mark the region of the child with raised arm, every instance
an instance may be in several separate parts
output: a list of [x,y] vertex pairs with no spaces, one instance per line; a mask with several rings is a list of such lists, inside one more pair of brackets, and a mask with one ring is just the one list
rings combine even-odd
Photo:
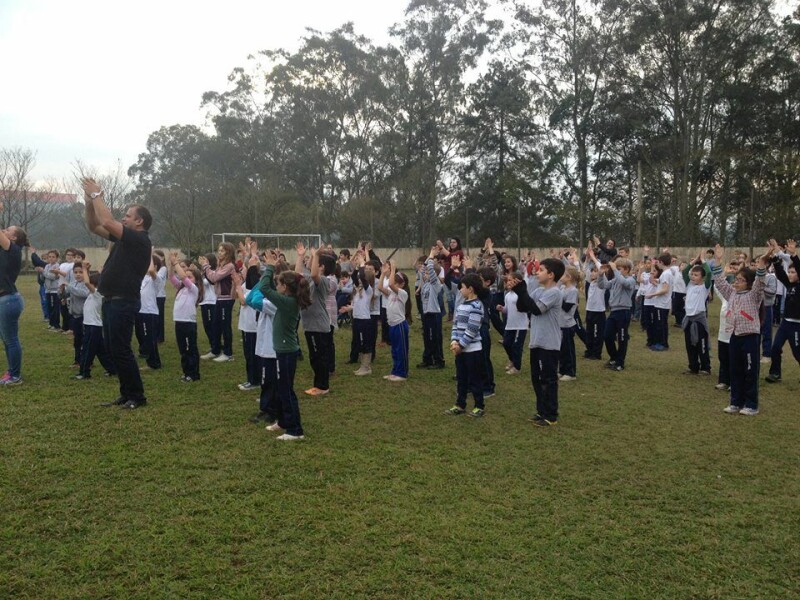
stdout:
[[276,421],[266,426],[267,431],[286,431],[276,439],[283,441],[295,441],[304,439],[298,400],[294,388],[294,381],[299,348],[296,326],[300,310],[311,306],[311,296],[308,282],[304,277],[293,271],[284,271],[277,277],[277,281],[273,280],[276,260],[271,254],[265,254],[265,260],[267,267],[258,287],[266,299],[273,303],[277,308],[273,321],[273,341],[277,362],[277,372],[275,414]]
[[682,307],[684,316],[681,323],[685,336],[685,343],[688,359],[688,368],[683,374],[691,374],[710,375],[709,329],[706,309],[707,298],[712,284],[710,268],[704,263],[700,254],[694,262],[686,266],[681,275],[685,288]]
[[81,350],[80,367],[79,373],[75,375],[70,379],[79,380],[91,378],[91,369],[93,365],[94,357],[98,358],[107,375],[116,376],[116,370],[110,355],[104,344],[102,316],[102,297],[96,289],[101,275],[97,272],[91,273],[89,262],[83,262],[83,271],[89,275],[83,279],[88,292],[83,307],[83,342]]
[[68,305],[70,316],[70,326],[73,333],[74,367],[80,368],[81,353],[83,341],[84,304],[89,294],[89,290],[85,283],[88,278],[88,271],[85,270],[82,261],[74,262],[69,282],[66,286],[66,292],[70,297],[70,301]]
[[560,314],[561,321],[562,337],[559,362],[559,381],[574,381],[577,377],[577,364],[575,346],[575,335],[577,327],[575,316],[578,308],[579,296],[578,287],[581,281],[580,273],[575,266],[567,266],[560,282],[560,287],[563,295],[562,310]]
[[[217,296],[216,297],[215,285],[203,274],[202,283],[203,291],[200,306],[201,317],[204,332],[208,340],[210,349],[208,353],[201,355],[202,360],[212,359],[217,357],[221,354],[220,344],[220,340],[216,330],[217,325],[215,317]],[[217,259],[215,253],[205,254],[205,259],[212,271],[217,269]]]
[[[210,262],[204,255],[198,258],[204,277],[214,284],[216,300],[214,307],[212,338],[212,351],[201,358],[210,358],[216,362],[225,362],[233,359],[232,313],[234,304],[231,273],[235,270],[235,247],[229,242],[224,242],[219,245],[217,252],[217,268],[212,270]],[[212,354],[215,350],[219,351],[217,355]]]
[[609,301],[610,313],[606,321],[604,336],[606,348],[609,358],[607,365],[611,370],[619,372],[624,371],[628,343],[630,336],[629,331],[631,316],[632,295],[636,282],[631,273],[633,266],[629,259],[619,258],[615,261],[611,261],[602,266],[592,253],[589,257],[600,271],[597,282],[599,288],[610,290]]
[[[411,320],[411,301],[409,295],[409,285],[408,278],[402,273],[397,273],[394,261],[383,264],[382,276],[378,283],[378,291],[387,299],[386,303],[393,364],[391,373],[383,378],[389,381],[396,382],[404,381],[408,378],[409,364],[409,357],[408,353],[409,343],[409,324]],[[388,287],[384,286],[384,279],[388,279]]]
[[506,275],[504,279],[504,286],[506,290],[504,304],[495,306],[497,311],[502,311],[506,318],[503,345],[509,360],[506,366],[506,374],[511,375],[520,374],[522,357],[525,339],[530,324],[528,314],[519,310],[517,306],[517,294],[509,286],[510,282],[525,280],[521,272],[513,272]]
[[352,347],[356,355],[356,360],[359,364],[359,368],[353,373],[358,376],[366,376],[372,373],[371,365],[377,331],[377,321],[372,318],[370,307],[377,304],[374,299],[376,280],[373,264],[364,264],[364,255],[358,251],[353,258],[354,265],[357,270],[356,285],[351,305],[343,307],[339,311],[352,311]]
[[442,325],[442,314],[438,299],[440,292],[444,286],[438,276],[436,263],[434,259],[438,250],[437,246],[433,246],[425,262],[422,274],[421,294],[423,309],[423,335],[424,349],[422,361],[417,367],[437,369],[444,368]]
[[47,254],[47,263],[43,269],[42,273],[44,278],[45,296],[48,308],[49,320],[48,331],[60,331],[60,315],[59,274],[59,252],[56,250],[50,250]]
[[760,327],[759,308],[762,301],[766,270],[771,253],[771,247],[759,260],[759,266],[756,271],[743,267],[735,276],[733,284],[727,283],[723,269],[724,249],[717,243],[715,250],[714,282],[719,294],[728,301],[728,311],[726,317],[726,329],[732,334],[729,346],[731,378],[730,401],[724,412],[728,414],[741,414],[747,416],[758,415],[759,339]]
[[788,240],[786,245],[790,258],[789,266],[785,269],[783,259],[777,255],[779,249],[776,240],[769,240],[775,256],[772,260],[776,278],[783,284],[785,291],[783,318],[776,332],[770,353],[771,361],[769,372],[765,380],[770,383],[776,383],[781,380],[782,372],[782,350],[784,343],[788,341],[795,360],[800,364],[800,283],[798,279],[798,272],[800,272],[800,260],[796,254],[796,241]]
[[[598,280],[601,274],[600,269],[593,260],[587,260],[584,266],[586,280],[588,284],[586,307],[586,350],[584,357],[590,360],[601,360],[606,319],[606,309],[604,289],[599,287]],[[587,259],[588,253],[591,248],[587,248]]]
[[541,261],[536,276],[538,286],[529,294],[525,282],[514,279],[510,284],[517,296],[517,308],[531,315],[530,356],[531,378],[536,397],[537,412],[532,418],[534,425],[541,427],[553,426],[557,423],[559,415],[558,402],[558,367],[561,344],[560,312],[564,297],[558,287],[558,282],[564,273],[565,267],[562,261],[555,258],[548,258]]
[[483,287],[480,277],[474,273],[468,273],[461,278],[459,287],[463,300],[456,310],[451,333],[450,349],[455,357],[457,388],[456,404],[444,412],[449,415],[459,415],[466,412],[466,399],[468,392],[472,393],[475,405],[469,416],[481,418],[484,414],[484,360],[480,332],[484,314],[484,306],[478,297]]
[[135,331],[139,346],[139,356],[146,359],[147,369],[156,370],[162,368],[157,341],[157,330],[158,310],[156,298],[156,284],[157,272],[151,259],[150,267],[142,280],[140,289],[141,305],[136,321]]
[[255,255],[251,254],[252,243],[245,247],[243,257],[244,263],[239,270],[235,270],[232,275],[233,281],[232,293],[239,302],[238,328],[242,336],[242,347],[245,365],[246,380],[236,386],[242,391],[260,390],[260,382],[256,354],[257,318],[257,311],[245,303],[245,299],[251,289],[257,285],[260,279],[259,267],[260,263],[257,254],[257,249]]
[[202,302],[203,296],[202,274],[198,268],[193,266],[187,269],[183,268],[179,260],[177,252],[172,252],[169,257],[168,278],[177,291],[173,307],[173,319],[175,326],[176,343],[180,353],[183,375],[179,380],[183,382],[192,382],[200,379],[200,357],[197,342],[197,306]]

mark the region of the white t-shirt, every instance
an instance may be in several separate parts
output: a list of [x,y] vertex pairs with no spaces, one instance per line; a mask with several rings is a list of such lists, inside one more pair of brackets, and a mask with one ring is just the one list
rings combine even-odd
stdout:
[[657,292],[662,289],[666,284],[667,288],[667,292],[654,298],[654,307],[661,309],[667,309],[671,308],[672,302],[673,280],[673,275],[671,269],[665,269],[659,278],[659,283],[656,289]]
[[[249,333],[257,333],[257,311],[248,305],[244,304],[239,307],[238,328],[241,331]],[[244,297],[247,297],[249,291],[243,284],[241,287],[244,293]]]
[[178,322],[185,322],[196,323],[197,319],[197,312],[196,305],[198,294],[198,287],[187,278],[178,283],[184,285],[178,290],[173,307],[173,321]]
[[84,325],[91,326],[102,326],[102,296],[96,289],[95,292],[89,294],[86,298],[84,305]]
[[273,334],[273,318],[277,311],[277,307],[267,299],[263,299],[263,307],[257,323],[256,342],[255,352],[257,356],[264,358],[278,358],[274,349]]
[[718,341],[725,343],[730,343],[730,340],[732,333],[727,331],[726,321],[727,321],[728,304],[724,297],[719,293],[719,289],[715,287],[717,294],[721,301],[719,324]]
[[155,280],[148,274],[146,274],[143,279],[140,287],[141,303],[140,314],[153,314],[158,315],[159,313],[156,298],[156,287]]
[[71,280],[72,271],[75,263],[69,262],[64,262],[59,265],[58,270],[65,274],[58,277],[59,286],[63,285],[67,285]]
[[156,298],[166,298],[166,292],[167,270],[166,266],[162,266],[157,272],[156,281]]
[[353,318],[358,319],[367,320],[371,318],[370,305],[373,294],[373,288],[369,286],[362,291],[357,289],[354,293],[352,298],[353,314]]
[[505,296],[506,330],[527,330],[530,326],[528,314],[520,312],[517,308],[517,303],[518,297],[516,293],[512,291],[506,291]]
[[685,303],[685,311],[687,316],[693,316],[705,313],[706,309],[706,299],[708,295],[708,290],[704,284],[690,284],[687,287]]
[[207,278],[203,277],[204,297],[200,304],[201,305],[215,305],[217,300],[216,294],[215,287],[213,283],[209,282]]
[[685,294],[687,290],[687,285],[684,280],[681,272],[677,264],[670,267],[672,282],[672,292],[676,293]]
[[650,284],[649,285],[651,275],[650,272],[643,272],[642,275],[642,282],[638,286],[638,295],[643,296],[646,294]]
[[387,299],[387,321],[390,326],[395,326],[400,324],[406,320],[405,308],[408,297],[408,293],[403,289],[398,289],[397,293],[391,291]]

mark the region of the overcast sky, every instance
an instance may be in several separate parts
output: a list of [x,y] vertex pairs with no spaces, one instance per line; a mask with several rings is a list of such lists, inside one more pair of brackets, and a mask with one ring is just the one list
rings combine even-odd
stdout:
[[263,49],[296,48],[307,27],[328,31],[352,20],[357,32],[380,42],[388,41],[388,27],[402,19],[407,0],[304,0],[276,1],[140,0],[134,2],[115,0],[0,0],[0,147],[21,146],[37,151],[36,179],[67,176],[71,172],[70,163],[77,158],[102,169],[111,168],[119,158],[127,168],[144,149],[148,135],[163,125],[203,122],[204,115],[199,106],[203,91],[224,90],[232,68],[245,65],[247,55]]

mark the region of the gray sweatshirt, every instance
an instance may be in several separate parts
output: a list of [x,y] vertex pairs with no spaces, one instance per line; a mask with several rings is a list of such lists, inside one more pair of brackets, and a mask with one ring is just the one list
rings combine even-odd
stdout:
[[59,263],[52,264],[48,263],[44,268],[43,272],[44,280],[45,292],[52,294],[58,293],[59,289],[59,276],[51,271],[59,269]]
[[73,281],[66,288],[70,296],[69,309],[71,316],[76,317],[82,317],[84,312],[84,305],[89,293],[87,286],[82,282]]
[[596,281],[600,289],[610,289],[609,307],[611,311],[631,309],[632,303],[632,294],[635,288],[636,282],[634,276],[622,276],[619,271],[613,271],[613,277],[610,281],[605,274],[601,273],[598,277]]
[[421,287],[421,295],[423,310],[424,313],[434,313],[441,312],[441,308],[438,301],[438,295],[443,286],[437,274],[433,259],[427,259],[423,268],[423,281]]

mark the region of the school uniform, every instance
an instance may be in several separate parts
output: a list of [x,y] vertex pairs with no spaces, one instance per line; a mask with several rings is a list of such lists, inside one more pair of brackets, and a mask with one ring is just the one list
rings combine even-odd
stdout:
[[624,369],[629,338],[631,297],[631,293],[635,285],[635,278],[631,276],[624,276],[618,271],[613,270],[601,275],[596,280],[598,287],[604,290],[609,290],[609,299],[610,313],[605,324],[604,338],[606,350],[609,355],[609,365],[616,370]]
[[386,299],[386,311],[392,355],[392,367],[391,374],[400,377],[407,378],[409,373],[409,327],[406,317],[406,304],[409,298],[406,290],[398,288],[397,292],[392,291]]
[[433,259],[426,259],[421,288],[421,296],[423,308],[423,335],[424,349],[421,366],[442,368],[445,364],[443,354],[442,323],[442,313],[438,298],[443,288],[435,268]]
[[277,420],[279,411],[277,407],[277,374],[278,364],[273,335],[273,320],[277,312],[276,305],[269,301],[259,289],[254,289],[247,294],[245,301],[249,307],[260,312],[257,324],[255,354],[258,367],[260,391],[259,406],[260,412],[267,415],[271,421]]
[[669,315],[672,304],[673,276],[671,269],[665,269],[659,278],[657,287],[657,291],[666,288],[666,293],[654,298],[654,309],[653,318],[654,336],[655,340],[654,345],[661,345],[665,348],[669,348]]
[[67,285],[66,290],[70,297],[69,307],[70,317],[70,328],[73,334],[74,363],[80,364],[82,346],[83,342],[84,329],[83,325],[84,319],[84,305],[89,292],[88,288],[84,282],[73,281]]
[[161,364],[157,340],[157,330],[158,308],[156,298],[156,287],[154,278],[147,274],[143,278],[140,288],[141,307],[135,321],[135,333],[139,346],[138,351],[139,357],[145,358],[148,366],[152,369],[161,369]]
[[220,341],[219,337],[215,335],[215,309],[217,298],[214,284],[205,277],[203,277],[202,286],[203,284],[203,299],[200,304],[201,317],[204,331],[210,346],[210,353],[216,355],[220,355]]
[[110,354],[105,345],[103,335],[102,308],[103,299],[100,293],[96,290],[90,293],[86,297],[83,308],[83,340],[81,349],[80,366],[79,374],[85,379],[90,378],[94,359],[96,356],[108,375],[116,376],[116,370]]
[[170,282],[178,290],[173,306],[173,319],[175,327],[176,343],[178,347],[181,359],[181,365],[184,377],[195,381],[200,379],[200,360],[197,339],[197,302],[199,291],[197,286],[187,277],[180,281],[174,274],[170,277]]
[[685,307],[687,290],[687,285],[677,265],[671,265],[670,269],[672,282],[672,301],[671,299],[672,311],[676,325],[682,326],[686,311]]
[[[255,387],[260,385],[259,375],[255,349],[256,345],[257,321],[257,313],[255,309],[246,304],[239,307],[238,327],[242,335],[243,354],[245,359],[245,365],[247,381],[250,385]],[[245,298],[250,291],[246,286],[241,285]]]
[[575,344],[575,334],[577,326],[575,316],[578,307],[579,295],[578,289],[574,286],[570,287],[560,285],[563,297],[561,310],[559,316],[561,320],[562,338],[560,350],[559,365],[559,374],[563,376],[576,377],[577,373],[577,366]]
[[522,355],[527,332],[530,325],[530,320],[528,314],[517,309],[518,295],[512,290],[508,290],[504,296],[504,310],[506,318],[505,329],[503,339],[503,346],[511,363],[517,371],[521,370]]
[[[596,281],[591,282],[591,270],[586,270],[586,279],[589,284],[586,305],[586,349],[585,358],[598,360],[602,358],[602,352],[606,319],[606,310],[604,289],[599,287]],[[599,272],[598,279],[604,275]]]
[[331,337],[331,321],[326,304],[328,295],[334,290],[333,285],[327,277],[321,275],[317,282],[309,274],[305,277],[309,283],[311,295],[311,304],[300,312],[301,320],[309,350],[309,361],[314,374],[313,387],[323,390],[329,390],[329,357]]
[[466,406],[467,393],[471,392],[477,409],[484,410],[484,361],[480,331],[484,315],[484,305],[478,298],[464,302],[456,308],[451,335],[451,342],[456,341],[462,350],[455,358],[457,386],[455,404],[463,410]]
[[[769,372],[772,380],[780,380],[782,373],[782,350],[784,343],[788,341],[795,360],[800,364],[800,283],[791,283],[782,263],[773,259],[776,278],[784,285],[785,293],[783,318],[776,332],[770,353],[771,361]],[[796,271],[800,271],[800,258],[792,255],[791,259]]]
[[159,313],[157,324],[158,329],[157,336],[158,343],[163,343],[165,339],[165,314],[166,292],[166,285],[168,273],[166,265],[159,268],[156,277],[156,300]]
[[685,314],[681,326],[684,330],[685,344],[688,360],[688,370],[693,373],[703,372],[710,373],[709,328],[706,315],[706,304],[709,288],[711,284],[710,277],[710,268],[703,266],[706,273],[706,282],[702,284],[695,284],[689,281],[690,271],[693,266],[688,265],[680,278],[687,283],[684,301]]
[[60,310],[61,310],[58,280],[59,276],[52,272],[60,267],[57,263],[52,264],[48,263],[44,268],[43,272],[46,303],[47,303],[49,319],[49,329],[60,329]]

